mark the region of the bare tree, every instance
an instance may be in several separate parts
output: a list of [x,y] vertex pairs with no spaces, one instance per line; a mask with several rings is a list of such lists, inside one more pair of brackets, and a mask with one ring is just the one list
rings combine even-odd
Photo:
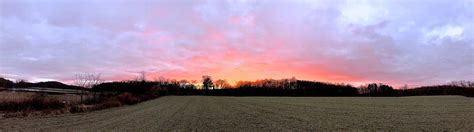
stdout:
[[453,81],[448,84],[448,85],[461,87],[470,88],[474,88],[474,82],[465,80],[460,80],[458,81]]
[[189,85],[189,81],[184,79],[179,81],[178,82],[179,86],[182,88],[188,88]]
[[196,80],[191,80],[191,82],[194,86],[195,85],[199,82]]
[[227,81],[222,79],[219,79],[214,82],[214,83],[216,87],[216,88],[221,89],[222,89],[228,86],[229,85]]
[[162,76],[158,76],[160,77],[156,77],[155,76],[154,81],[160,83],[158,84],[163,85],[167,83],[168,81],[168,79]]
[[409,90],[408,89],[408,85],[406,84],[401,87],[399,88],[403,91]]
[[361,94],[366,94],[370,93],[369,89],[368,89],[367,85],[361,85],[356,89],[358,89],[358,93]]
[[197,88],[199,81],[197,80],[191,80],[190,82],[192,86],[193,89]]
[[76,79],[74,80],[74,84],[77,86],[82,87],[81,92],[81,103],[83,103],[84,90],[85,91],[87,89],[91,89],[95,86],[100,84],[104,81],[100,79],[101,74],[85,73],[78,73],[80,74],[76,74]]
[[137,78],[136,77],[136,81],[146,81],[146,72],[144,71],[140,71],[142,72],[138,72],[139,74]]
[[18,79],[14,81],[16,82],[14,83],[25,83],[29,81],[25,79]]
[[298,83],[297,85],[298,79],[297,81],[296,77],[293,77],[289,79],[290,87],[292,89],[298,89]]
[[183,79],[178,82],[181,84],[182,84],[186,85],[190,82],[184,79]]
[[30,87],[34,86],[25,79],[17,79],[15,82],[15,87],[18,88],[22,88]]

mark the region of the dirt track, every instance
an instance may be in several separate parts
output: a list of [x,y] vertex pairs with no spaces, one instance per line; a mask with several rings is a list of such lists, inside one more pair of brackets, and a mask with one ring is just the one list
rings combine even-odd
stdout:
[[455,129],[462,130],[474,130],[474,98],[469,98],[454,96],[386,98],[345,97],[218,97],[196,96],[168,96],[135,105],[79,114],[68,114],[49,117],[33,117],[0,119],[0,130],[20,129],[29,130],[37,129],[50,130],[140,130],[144,131],[159,130],[247,130],[251,129],[304,130],[312,129],[321,130],[383,129],[402,130],[412,130],[416,129],[435,130]]

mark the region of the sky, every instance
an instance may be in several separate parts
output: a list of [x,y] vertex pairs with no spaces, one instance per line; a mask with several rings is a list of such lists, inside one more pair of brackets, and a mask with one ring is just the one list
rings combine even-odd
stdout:
[[39,81],[54,80],[66,82],[73,80],[76,74],[85,73],[101,74],[102,79],[110,81],[134,79],[142,71],[146,72],[147,79],[152,80],[162,77],[178,79],[200,80],[203,75],[209,75],[216,79],[225,79],[232,83],[241,80],[250,80],[270,78],[278,79],[296,77],[297,79],[360,84],[371,82],[380,82],[397,86],[405,85],[412,86],[442,84],[455,80],[474,80],[474,0],[285,0],[102,0],[98,1],[82,0],[0,0],[0,76],[11,79],[25,79],[31,81]]

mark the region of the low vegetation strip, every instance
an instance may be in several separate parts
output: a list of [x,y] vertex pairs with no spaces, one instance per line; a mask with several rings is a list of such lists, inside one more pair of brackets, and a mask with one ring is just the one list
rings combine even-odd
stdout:
[[[81,90],[73,89],[69,89],[51,88],[35,87],[31,87],[29,88],[13,88],[7,89],[8,91],[23,92],[34,92],[43,93],[60,94],[81,94],[82,91]],[[89,93],[88,91],[85,92]]]
[[48,94],[43,92],[39,93],[35,92],[27,92],[5,91],[0,91],[0,116],[5,118],[10,117],[18,117],[55,114],[85,112],[120,106],[127,105],[132,105],[140,102],[145,101],[159,97],[159,95],[152,92],[145,94],[135,95],[127,92],[123,93],[105,96],[101,95],[91,94],[91,93],[83,95],[69,94]]
[[67,114],[43,117],[7,118],[0,119],[0,130],[9,130],[13,129],[28,130],[130,130],[138,131],[143,130],[149,131],[158,130],[265,130],[355,130],[375,130],[379,129],[388,130],[465,130],[470,131],[474,130],[474,99],[458,96],[429,96],[407,97],[226,97],[204,96],[167,96],[129,106],[76,114]]

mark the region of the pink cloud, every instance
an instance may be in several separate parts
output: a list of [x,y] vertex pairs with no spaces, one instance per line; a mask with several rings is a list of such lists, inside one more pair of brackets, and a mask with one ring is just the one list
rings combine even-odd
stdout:
[[[474,79],[473,33],[472,12],[466,5],[465,1],[424,3],[420,2],[408,3],[397,1],[348,3],[342,2],[288,1],[183,1],[151,1],[121,2],[113,4],[109,1],[101,2],[58,2],[50,5],[24,1],[10,1],[0,4],[1,33],[0,40],[0,75],[12,78],[71,80],[75,73],[80,72],[102,73],[107,80],[123,80],[132,79],[141,71],[147,71],[150,79],[162,76],[170,78],[199,80],[202,75],[209,75],[230,81],[296,77],[300,79],[350,83],[381,82],[397,85],[406,83],[415,85],[443,83],[452,80]],[[455,38],[449,37],[433,40],[425,34],[444,27],[455,27],[462,32],[457,32]],[[367,7],[375,10],[366,10],[369,15],[359,14],[351,15],[350,10],[359,8],[354,6]],[[374,11],[383,11],[384,15],[379,15]],[[365,21],[357,21],[361,17]],[[438,7],[445,7],[441,11]]]

